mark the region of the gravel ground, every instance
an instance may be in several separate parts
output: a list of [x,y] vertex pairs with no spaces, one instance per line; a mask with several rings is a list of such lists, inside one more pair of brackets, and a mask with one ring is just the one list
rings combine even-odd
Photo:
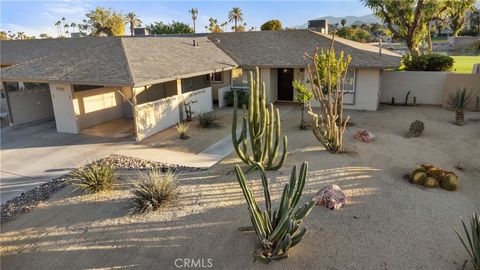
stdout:
[[[49,199],[53,193],[57,192],[69,184],[74,180],[70,175],[70,173],[67,173],[35,188],[29,191],[23,193],[19,196],[12,199],[1,205],[1,214],[0,225],[15,218],[24,213],[31,211],[40,203]],[[113,154],[109,156],[94,162],[105,162],[111,165],[116,169],[123,170],[159,169],[164,172],[170,170],[176,172],[182,172],[197,171],[202,169],[183,166],[175,164],[170,164],[152,161]]]

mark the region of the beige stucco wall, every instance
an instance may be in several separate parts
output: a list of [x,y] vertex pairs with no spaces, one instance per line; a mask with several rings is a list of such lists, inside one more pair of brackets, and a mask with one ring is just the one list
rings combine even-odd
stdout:
[[448,73],[445,82],[443,89],[443,100],[442,104],[445,108],[449,108],[446,103],[447,102],[449,93],[457,90],[465,88],[472,92],[472,99],[467,108],[470,109],[480,110],[480,104],[477,104],[477,99],[480,95],[480,75],[476,74],[462,74]]
[[[11,116],[13,121],[12,124],[19,124],[26,123],[38,120],[52,118],[54,115],[53,109],[52,102],[49,89],[37,89],[35,90],[22,90],[13,92],[9,92],[9,99],[11,112]],[[2,103],[2,111],[5,109],[7,112],[7,108]]]
[[75,110],[75,114],[78,121],[79,128],[81,129],[93,126],[105,122],[124,117],[123,96],[117,92],[122,88],[106,87],[103,88],[100,88],[89,90],[74,92],[73,102]]
[[395,103],[399,103],[403,104],[408,91],[411,91],[409,98],[409,103],[413,103],[413,98],[415,95],[417,104],[441,105],[443,102],[443,91],[448,72],[434,72],[412,71],[398,72],[400,71],[393,71],[391,72],[384,72],[382,76],[382,82],[380,100],[383,103],[391,103],[392,97],[395,97]]
[[373,111],[377,110],[379,102],[379,95],[381,78],[380,77],[381,71],[378,69],[356,69],[355,76],[355,91],[354,95],[346,92],[344,99],[344,108],[347,109],[362,110]]
[[[211,87],[208,87],[194,91],[189,92],[182,94],[184,101],[190,103],[191,108],[193,115],[194,116],[200,113],[208,112],[213,110],[212,93],[212,89]],[[195,101],[194,104],[190,102]]]
[[180,121],[180,109],[179,105],[180,101],[178,96],[177,95],[143,104],[136,106],[135,121],[136,133],[138,142],[150,136],[175,124]]

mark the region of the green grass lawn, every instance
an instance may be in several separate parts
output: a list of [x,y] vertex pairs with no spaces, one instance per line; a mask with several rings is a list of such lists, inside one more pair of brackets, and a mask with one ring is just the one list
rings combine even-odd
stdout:
[[480,56],[450,56],[455,59],[453,60],[455,61],[453,66],[452,71],[456,73],[470,73],[472,72],[473,64],[480,63]]

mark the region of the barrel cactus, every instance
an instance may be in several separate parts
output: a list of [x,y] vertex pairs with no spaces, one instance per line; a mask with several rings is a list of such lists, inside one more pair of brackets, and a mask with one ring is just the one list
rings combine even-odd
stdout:
[[421,135],[425,128],[423,122],[419,120],[414,120],[410,125],[409,132],[409,136],[413,137],[417,137]]
[[297,178],[297,169],[295,165],[292,170],[289,183],[284,186],[283,192],[279,208],[272,211],[272,205],[268,183],[263,167],[259,166],[262,180],[265,203],[265,210],[261,210],[246,182],[246,178],[240,167],[236,165],[236,176],[246,200],[250,217],[252,224],[262,248],[252,253],[254,259],[266,263],[268,263],[276,259],[286,258],[290,248],[298,244],[303,238],[306,232],[306,227],[301,227],[302,221],[314,207],[315,201],[311,200],[301,207],[297,207],[301,197],[306,181],[308,166],[304,161]]
[[455,173],[438,168],[430,164],[422,164],[415,169],[411,172],[409,181],[414,184],[422,185],[428,188],[432,188],[440,186],[444,189],[450,191],[457,189],[459,182],[459,178]]
[[427,177],[424,182],[423,185],[428,188],[433,188],[438,187],[439,184],[436,178],[432,177]]
[[441,180],[440,185],[443,189],[450,191],[455,191],[453,190],[457,189],[459,181],[458,176],[452,173],[448,174]]

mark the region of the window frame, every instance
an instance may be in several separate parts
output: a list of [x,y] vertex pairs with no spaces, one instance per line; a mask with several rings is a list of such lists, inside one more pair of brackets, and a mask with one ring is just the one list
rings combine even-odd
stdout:
[[[213,83],[223,83],[223,72],[219,71],[221,72],[217,72],[210,74],[206,74],[205,77],[205,82],[208,83],[212,82]],[[217,76],[219,75],[220,76],[220,80],[217,80]],[[213,77],[213,81],[211,81],[211,77]]]
[[[350,70],[353,71],[353,80],[352,89],[349,89],[345,88],[344,93],[355,93],[356,85],[356,69],[350,69],[346,71],[349,72]],[[347,84],[344,85],[347,87]]]

